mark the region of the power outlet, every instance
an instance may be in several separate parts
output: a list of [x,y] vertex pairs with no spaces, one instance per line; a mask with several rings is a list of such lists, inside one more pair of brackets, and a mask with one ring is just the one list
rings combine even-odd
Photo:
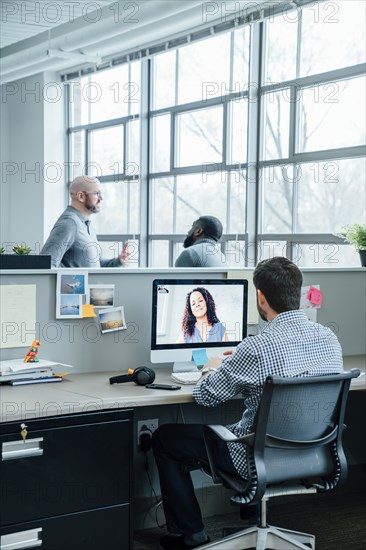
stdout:
[[143,434],[147,434],[145,433],[152,435],[152,434],[158,427],[158,419],[150,419],[148,420],[142,420],[137,422],[137,445],[140,445],[140,436]]

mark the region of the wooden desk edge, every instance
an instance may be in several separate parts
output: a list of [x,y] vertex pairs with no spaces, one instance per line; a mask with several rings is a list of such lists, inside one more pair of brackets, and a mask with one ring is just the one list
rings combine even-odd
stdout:
[[[0,422],[8,422],[27,419],[44,418],[61,415],[91,412],[113,409],[189,403],[194,402],[192,395],[193,385],[182,385],[181,389],[176,391],[147,389],[143,386],[139,386],[131,382],[122,384],[109,385],[109,377],[115,375],[117,372],[100,372],[69,375],[61,384],[39,384],[13,387],[9,386],[1,386],[1,413]],[[363,374],[357,379],[352,380],[351,391],[366,391],[366,355],[344,357],[344,369],[359,368]],[[163,384],[172,384],[171,368],[157,367],[156,372],[156,382]]]

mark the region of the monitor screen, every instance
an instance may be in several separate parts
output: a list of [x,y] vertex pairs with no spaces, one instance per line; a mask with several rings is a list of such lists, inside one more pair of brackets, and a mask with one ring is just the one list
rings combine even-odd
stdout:
[[[247,333],[247,308],[248,280],[230,279],[159,279],[153,281],[152,314],[151,347],[151,363],[174,362],[174,370],[193,370],[197,368],[195,361],[197,350],[205,350],[208,357],[220,355],[227,350],[231,350],[245,338]],[[200,351],[198,355],[205,357],[204,351]]]

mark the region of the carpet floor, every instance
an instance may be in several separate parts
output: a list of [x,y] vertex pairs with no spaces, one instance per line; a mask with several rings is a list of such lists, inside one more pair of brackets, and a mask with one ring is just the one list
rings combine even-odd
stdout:
[[[298,500],[290,499],[281,503],[280,498],[276,498],[276,503],[269,508],[268,521],[272,525],[313,534],[316,538],[316,550],[366,550],[366,492],[339,494],[335,493],[310,496],[302,496]],[[206,530],[213,541],[222,538],[222,529],[226,527],[243,528],[238,512],[234,513],[206,518],[205,522]],[[154,550],[159,548],[159,539],[167,532],[163,529],[154,528],[134,533],[133,550]]]

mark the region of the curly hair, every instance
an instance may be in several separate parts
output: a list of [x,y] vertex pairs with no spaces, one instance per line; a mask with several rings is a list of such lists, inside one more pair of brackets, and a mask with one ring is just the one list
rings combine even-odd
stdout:
[[220,322],[216,314],[216,308],[214,300],[212,296],[209,291],[202,287],[198,287],[187,293],[184,313],[182,323],[182,330],[185,335],[189,336],[193,335],[196,321],[196,317],[192,313],[190,302],[190,297],[193,292],[199,292],[203,297],[206,303],[207,311],[207,319],[209,324],[212,325]]

